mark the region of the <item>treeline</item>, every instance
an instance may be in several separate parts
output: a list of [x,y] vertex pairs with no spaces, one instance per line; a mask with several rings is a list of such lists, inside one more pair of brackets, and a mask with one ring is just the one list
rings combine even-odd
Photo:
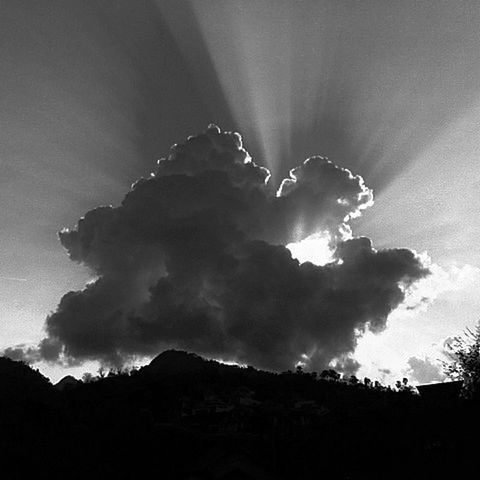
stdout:
[[34,472],[38,478],[152,478],[153,471],[158,478],[187,479],[267,478],[292,479],[330,477],[333,468],[336,478],[416,478],[421,475],[440,478],[452,470],[457,474],[475,459],[476,444],[471,434],[478,432],[479,414],[477,403],[459,398],[448,402],[427,402],[410,388],[407,382],[399,382],[396,388],[385,387],[368,379],[359,380],[354,377],[342,380],[336,371],[326,370],[318,374],[298,371],[278,374],[222,364],[183,352],[169,351],[160,355],[146,367],[120,372],[101,372],[97,378],[85,376],[82,383],[69,379],[54,387],[43,376],[22,363],[0,358],[0,448],[3,470],[11,472],[6,478],[26,478]]

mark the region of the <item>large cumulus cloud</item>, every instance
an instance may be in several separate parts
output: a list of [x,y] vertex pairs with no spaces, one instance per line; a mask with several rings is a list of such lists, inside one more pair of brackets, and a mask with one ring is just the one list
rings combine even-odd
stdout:
[[[192,350],[201,354],[235,360],[270,369],[288,369],[301,359],[319,369],[334,360],[351,366],[348,356],[354,351],[358,336],[368,326],[375,331],[383,330],[390,312],[403,301],[405,289],[429,272],[414,254],[408,249],[374,250],[369,239],[350,237],[348,222],[373,202],[372,192],[364,185],[362,178],[322,157],[312,157],[293,170],[277,191],[269,182],[269,172],[253,162],[243,147],[240,135],[210,126],[205,133],[173,146],[167,157],[160,160],[150,177],[136,182],[119,207],[103,206],[87,212],[74,229],[64,229],[59,236],[71,259],[90,268],[97,278],[82,290],[67,293],[46,322],[47,337],[41,345],[49,360],[56,357],[74,361],[97,359],[109,363],[121,363],[130,356],[154,354],[166,346]],[[328,231],[336,249],[334,262],[323,266],[297,262],[284,245],[320,231]]]

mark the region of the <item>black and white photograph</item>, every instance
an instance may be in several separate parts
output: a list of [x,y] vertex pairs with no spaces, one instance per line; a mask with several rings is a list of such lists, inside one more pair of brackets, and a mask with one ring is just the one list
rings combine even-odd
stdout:
[[7,480],[56,479],[268,480],[449,479],[474,478],[479,468],[480,393],[480,2],[476,0],[0,0],[0,478]]

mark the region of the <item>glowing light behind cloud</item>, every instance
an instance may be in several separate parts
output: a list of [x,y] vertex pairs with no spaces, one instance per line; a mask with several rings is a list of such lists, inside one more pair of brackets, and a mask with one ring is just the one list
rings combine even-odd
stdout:
[[316,233],[298,242],[287,244],[286,247],[290,250],[292,257],[296,259],[301,263],[310,262],[316,265],[321,266],[331,262],[334,260],[333,256],[334,252],[331,248],[331,236],[326,232],[322,233]]

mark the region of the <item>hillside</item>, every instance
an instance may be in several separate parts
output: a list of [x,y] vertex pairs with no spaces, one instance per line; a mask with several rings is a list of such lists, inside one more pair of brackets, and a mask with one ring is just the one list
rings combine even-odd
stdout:
[[[156,471],[159,478],[186,479],[298,479],[321,478],[333,469],[338,479],[375,478],[412,478],[411,471],[440,478],[447,472],[466,468],[475,448],[467,431],[477,431],[479,417],[477,405],[458,399],[445,402],[426,401],[408,390],[398,391],[362,382],[341,382],[329,371],[319,375],[300,372],[278,374],[207,361],[196,355],[177,351],[166,351],[155,358],[149,365],[129,373],[118,373],[86,383],[64,382],[65,388],[55,390],[45,379],[25,365],[0,358],[0,382],[9,395],[1,397],[0,424],[4,471],[9,468],[17,472],[6,478],[25,478],[33,473],[42,475],[49,471],[49,478],[143,478]],[[31,394],[24,396],[23,391],[38,392],[38,398]]]

